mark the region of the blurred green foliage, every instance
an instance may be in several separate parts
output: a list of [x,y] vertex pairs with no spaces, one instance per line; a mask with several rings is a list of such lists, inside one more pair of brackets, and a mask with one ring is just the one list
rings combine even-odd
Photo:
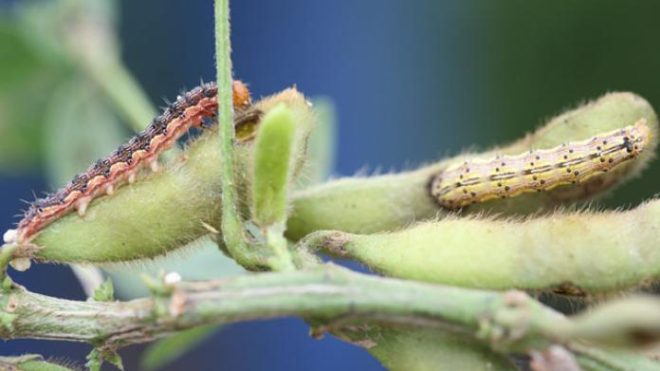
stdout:
[[[86,77],[86,73],[81,67],[81,57],[72,49],[79,48],[84,49],[80,27],[90,25],[100,33],[111,36],[115,1],[73,1],[24,2],[3,9],[0,18],[0,103],[0,171],[13,172],[40,167],[47,169],[52,183],[60,185],[95,158],[108,153],[109,149],[124,135],[107,100],[100,96],[99,89]],[[117,53],[111,48],[106,48],[104,52],[108,54]]]
[[335,164],[337,144],[337,130],[338,122],[334,103],[329,97],[318,97],[312,100],[313,107],[316,118],[316,126],[309,137],[307,168],[305,175],[298,180],[297,188],[303,188],[324,182],[335,169]]
[[160,340],[150,345],[146,350],[141,359],[141,368],[147,371],[156,370],[168,364],[192,349],[197,346],[212,335],[214,331],[218,330],[220,326],[212,325],[210,326],[202,326],[189,329],[175,334],[170,337]]
[[51,91],[58,81],[70,74],[66,67],[56,61],[46,58],[25,38],[23,27],[27,26],[17,19],[4,16],[0,21],[0,81],[0,167],[4,170],[18,170],[26,167],[35,166],[43,156],[43,132],[44,112],[42,108],[48,103],[49,98],[44,92]]

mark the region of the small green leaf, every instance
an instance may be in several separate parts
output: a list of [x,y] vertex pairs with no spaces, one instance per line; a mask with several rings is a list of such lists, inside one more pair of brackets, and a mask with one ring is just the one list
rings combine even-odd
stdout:
[[115,366],[120,370],[124,370],[123,362],[121,357],[117,352],[113,351],[109,352],[105,352],[104,357],[105,360]]
[[284,221],[286,214],[291,158],[294,143],[295,125],[293,115],[289,109],[282,104],[272,109],[264,118],[260,126],[255,145],[253,183],[253,216],[255,221],[263,227]]
[[98,348],[94,348],[87,356],[87,360],[86,367],[91,371],[100,371],[103,363],[105,361],[115,366],[120,370],[124,371],[123,363],[122,359],[116,351],[110,350],[99,350]]
[[96,348],[95,348],[88,354],[87,358],[87,362],[85,365],[88,369],[90,371],[100,371],[103,361],[100,351]]
[[36,165],[42,156],[42,134],[41,130],[44,114],[44,107],[51,98],[51,94],[43,94],[43,92],[51,91],[54,84],[66,78],[69,74],[63,66],[50,63],[42,59],[38,50],[34,49],[33,45],[25,39],[25,34],[21,29],[21,24],[16,18],[6,15],[0,17],[0,53],[0,168],[3,172],[10,171],[19,171]]
[[99,302],[106,302],[114,300],[114,287],[111,279],[109,278],[96,289],[93,296],[93,300]]
[[148,347],[142,357],[141,362],[141,368],[148,371],[155,370],[164,366],[175,360],[203,342],[212,335],[214,331],[219,327],[215,325],[203,326],[190,329],[176,334],[168,338],[157,341]]

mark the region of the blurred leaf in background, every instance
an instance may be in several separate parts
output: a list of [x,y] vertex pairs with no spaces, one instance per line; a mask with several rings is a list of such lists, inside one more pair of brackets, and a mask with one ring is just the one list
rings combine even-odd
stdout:
[[[77,155],[68,159],[62,151],[53,151],[53,146],[62,145],[61,141],[64,135],[66,145],[71,147],[94,138],[107,139],[109,144],[121,135],[120,127],[106,102],[98,96],[97,89],[84,78],[85,74],[79,67],[79,57],[67,48],[76,32],[75,27],[84,17],[106,34],[110,34],[114,10],[114,1],[82,1],[23,2],[0,7],[0,172],[16,172],[31,170],[38,166],[49,168],[45,161],[57,167],[48,169],[53,184],[61,185],[64,178],[72,175],[71,166],[80,169],[80,162],[88,162],[107,151],[107,147],[92,146],[82,154],[77,147],[69,149]],[[78,99],[83,97],[89,100],[83,103]],[[52,135],[61,129],[61,135]],[[106,48],[106,53],[113,53],[111,49]],[[99,130],[85,130],[92,127]]]
[[57,83],[66,79],[72,72],[59,58],[52,58],[41,52],[25,33],[26,24],[17,17],[4,14],[0,18],[0,171],[15,171],[35,167],[43,157],[43,125],[46,106],[51,98],[49,93]]
[[306,168],[306,173],[298,182],[297,187],[302,188],[326,181],[335,169],[335,165],[337,145],[337,129],[338,125],[335,106],[332,100],[328,97],[318,97],[311,100],[316,120],[316,126],[310,136],[307,148],[308,154]]
[[177,333],[170,337],[158,341],[147,347],[141,359],[141,368],[147,371],[156,370],[172,362],[210,337],[216,329],[220,327],[216,325],[202,326],[194,328]]
[[55,88],[46,110],[43,132],[46,139],[44,143],[45,163],[51,183],[56,187],[64,185],[76,174],[86,169],[93,160],[105,156],[110,153],[125,139],[127,132],[122,129],[112,111],[104,102],[97,89],[87,81],[80,79],[72,79]]

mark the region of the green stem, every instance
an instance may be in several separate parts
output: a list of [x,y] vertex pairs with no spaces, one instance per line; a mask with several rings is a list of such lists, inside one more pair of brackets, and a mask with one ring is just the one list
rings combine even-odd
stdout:
[[642,370],[660,370],[660,363],[654,360],[650,357],[619,349],[590,347],[582,344],[573,343],[568,348],[574,355],[575,359],[583,371],[619,371]]
[[519,311],[532,319],[525,322],[530,338],[510,339],[505,336],[495,340],[511,349],[528,344],[530,339],[543,343],[561,338],[561,330],[567,326],[567,320],[561,315],[545,308],[522,293],[516,294],[524,304],[512,306],[510,294],[431,285],[361,274],[331,265],[325,265],[312,270],[242,276],[223,281],[183,282],[169,286],[169,295],[123,302],[80,302],[53,298],[30,292],[16,285],[11,293],[0,295],[1,312],[11,313],[13,320],[0,326],[0,337],[6,339],[27,337],[41,339],[95,342],[104,342],[107,346],[140,343],[183,329],[206,324],[233,322],[294,315],[312,319],[318,323],[332,323],[340,320],[342,325],[356,322],[395,323],[413,326],[449,328],[473,335],[488,322],[491,329],[497,327],[501,312]]
[[9,264],[12,259],[15,252],[18,247],[17,245],[3,245],[0,249],[0,286],[7,276],[6,271]]
[[[504,293],[440,286],[360,274],[330,264],[311,270],[243,276],[221,281],[167,283],[168,292],[155,297],[124,302],[84,302],[59,299],[29,292],[20,286],[14,286],[10,292],[0,294],[0,337],[4,339],[28,338],[89,342],[110,349],[149,341],[182,330],[206,324],[226,323],[289,316],[299,316],[323,326],[316,328],[315,333],[329,330],[342,334],[343,329],[362,336],[362,342],[351,335],[347,339],[368,347],[376,345],[382,340],[379,336],[369,337],[369,332],[384,325],[412,329],[423,329],[442,332],[447,330],[475,338],[503,353],[516,353],[547,349],[551,344],[560,343],[578,349],[582,357],[592,357],[588,354],[599,349],[575,344],[581,337],[580,320],[573,321],[535,301],[522,292],[513,291]],[[604,310],[610,315],[599,319],[599,326],[612,328],[619,332],[621,320],[616,310]],[[644,363],[650,360],[619,349],[617,355],[609,358]],[[659,322],[657,316],[647,318],[646,328],[657,329]],[[652,339],[657,339],[660,331],[648,332]],[[593,353],[600,357],[604,352]],[[660,304],[655,302],[654,309]],[[633,333],[634,327],[627,332]]]
[[245,267],[253,267],[256,257],[250,253],[245,239],[243,223],[238,212],[237,186],[239,182],[236,178],[234,144],[235,135],[233,123],[232,84],[232,71],[231,58],[229,0],[215,0],[215,21],[216,55],[218,94],[218,110],[219,132],[218,140],[220,149],[221,193],[222,216],[221,229],[226,247],[231,256]]
[[283,233],[284,229],[282,225],[272,225],[267,227],[265,233],[266,243],[274,256],[269,259],[269,265],[273,271],[287,271],[294,270],[295,268],[292,255],[288,248],[288,241],[284,238]]

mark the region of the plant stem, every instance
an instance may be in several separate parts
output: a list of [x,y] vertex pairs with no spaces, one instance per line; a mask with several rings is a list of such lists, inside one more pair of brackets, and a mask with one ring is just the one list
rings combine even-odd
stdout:
[[230,39],[229,0],[215,0],[215,7],[216,64],[217,68],[218,101],[219,141],[220,150],[222,222],[221,227],[224,241],[229,252],[239,263],[245,266],[250,266],[248,254],[248,248],[244,236],[244,231],[241,218],[238,212],[237,204],[238,200],[236,186],[238,182],[236,178],[235,167],[234,141],[235,135],[233,123],[231,50]]
[[[456,288],[360,274],[332,265],[325,265],[310,270],[259,274],[218,281],[183,282],[166,285],[166,289],[154,297],[124,302],[69,301],[32,293],[15,284],[9,292],[0,294],[0,339],[28,338],[89,342],[110,350],[163,337],[174,332],[202,325],[291,316],[299,316],[321,325],[313,333],[347,330],[361,335],[363,340],[370,333],[371,325],[389,325],[461,333],[481,340],[493,349],[505,353],[543,350],[555,343],[563,343],[578,350],[579,355],[595,361],[605,353],[595,348],[575,344],[574,340],[581,338],[579,322],[573,321],[533,300],[520,291],[500,292]],[[624,360],[628,362],[649,363],[648,359],[620,349],[607,363]],[[600,317],[602,327],[611,327],[620,334],[621,322],[616,311],[609,311],[607,318]],[[649,328],[658,328],[657,316],[647,324]],[[380,338],[374,337],[370,342],[377,342]],[[652,332],[656,338],[660,333]]]
[[17,247],[17,245],[9,244],[4,244],[0,249],[0,275],[1,273],[0,279],[5,277],[5,271],[7,266],[11,260],[13,256],[13,254]]
[[[0,328],[0,337],[6,339],[26,337],[42,339],[96,342],[125,345],[144,342],[172,332],[205,324],[233,322],[296,315],[329,323],[340,319],[343,325],[354,320],[427,326],[447,326],[474,334],[488,316],[494,318],[497,310],[507,307],[507,294],[424,284],[360,274],[332,265],[325,265],[312,270],[242,276],[223,281],[183,282],[169,286],[170,295],[160,294],[155,297],[124,302],[83,302],[58,299],[30,292],[17,285],[9,294],[0,295],[0,309],[15,316],[14,320]],[[533,320],[528,324],[537,333],[551,338],[558,336],[555,332],[567,319],[524,296],[528,301],[526,311],[533,311]]]

